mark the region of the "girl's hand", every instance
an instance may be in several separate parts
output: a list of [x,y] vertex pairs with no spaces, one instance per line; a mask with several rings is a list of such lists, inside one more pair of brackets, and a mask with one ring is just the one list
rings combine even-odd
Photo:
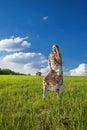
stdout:
[[51,67],[49,73],[53,72],[52,71],[52,68]]

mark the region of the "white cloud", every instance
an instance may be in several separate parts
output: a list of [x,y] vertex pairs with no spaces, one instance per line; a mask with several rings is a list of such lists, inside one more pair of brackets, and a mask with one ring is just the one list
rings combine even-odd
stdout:
[[41,72],[43,76],[44,75],[47,74],[48,70],[49,70],[48,67],[41,67],[41,63],[39,64],[38,62],[36,66],[34,65],[37,63],[32,62],[34,63],[29,63],[24,65],[24,68],[26,75],[27,73],[36,74],[36,72]]
[[29,43],[25,40],[29,37],[22,38],[20,37],[16,37],[12,36],[11,38],[7,39],[0,40],[0,51],[4,51],[11,52],[20,51],[25,49],[31,46],[31,43]]
[[33,53],[35,52],[30,53],[16,52],[18,53],[11,54],[4,57],[2,61],[5,66],[7,65],[8,68],[13,70],[16,71],[24,73],[36,74],[37,70],[38,71],[42,72],[42,74],[46,74],[45,73],[47,70],[46,65],[47,67],[47,60],[43,54],[39,53]]
[[80,64],[77,68],[70,70],[70,75],[73,76],[87,76],[87,64]]
[[43,75],[47,75],[47,74],[49,71],[49,67],[48,66],[44,68],[39,69],[41,70],[40,71]]
[[48,16],[45,16],[41,19],[46,20],[48,19]]
[[35,52],[30,53],[16,52],[16,53],[5,56],[3,59],[4,63],[5,61],[8,62],[19,63],[20,65],[20,63],[24,64],[30,62],[28,63],[35,62],[39,64],[39,62],[42,63],[48,62],[47,61],[44,56],[45,55],[43,55],[40,53],[33,53]]

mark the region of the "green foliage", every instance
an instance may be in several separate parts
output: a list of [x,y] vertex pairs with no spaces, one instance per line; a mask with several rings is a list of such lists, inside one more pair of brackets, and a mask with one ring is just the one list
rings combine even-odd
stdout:
[[87,128],[87,77],[64,77],[64,93],[61,95],[59,99],[58,98],[56,93],[54,92],[48,91],[48,96],[44,99],[43,100],[42,93],[42,82],[43,78],[42,76],[38,76],[12,75],[4,75],[0,76],[0,129],[3,130],[86,130]]
[[0,75],[21,75],[23,74],[19,73],[13,71],[9,69],[1,69],[0,67]]

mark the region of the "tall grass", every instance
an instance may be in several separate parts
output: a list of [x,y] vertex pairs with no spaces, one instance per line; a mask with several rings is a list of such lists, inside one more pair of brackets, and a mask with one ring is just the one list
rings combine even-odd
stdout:
[[0,76],[0,130],[86,130],[87,128],[87,77],[73,77],[65,76],[64,79],[64,93],[62,94],[60,99],[57,98],[57,94],[54,92],[48,91],[48,96],[44,99],[43,100],[42,93],[42,83],[43,77],[41,76],[17,76],[19,75],[14,76],[10,75],[8,76],[2,75],[4,76]]

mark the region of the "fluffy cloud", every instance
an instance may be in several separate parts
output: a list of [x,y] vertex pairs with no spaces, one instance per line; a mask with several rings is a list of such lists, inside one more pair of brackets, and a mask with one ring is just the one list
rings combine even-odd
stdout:
[[[12,70],[16,72],[23,73],[27,73],[25,74],[31,73],[29,74],[35,75],[37,71],[43,72],[42,73],[43,75],[47,73],[48,69],[49,68],[45,66],[47,66],[47,60],[45,56],[41,53],[37,53],[33,52],[31,53],[27,52],[25,53],[21,51],[31,46],[31,44],[27,42],[29,41],[25,40],[29,38],[27,37],[23,37],[25,38],[20,37],[16,37],[12,36],[11,38],[7,39],[0,40],[0,55],[1,53],[0,62],[0,68],[7,68]],[[7,52],[12,52],[8,54]],[[48,18],[43,18],[46,19]]]
[[[24,64],[27,63],[33,63],[33,61],[36,65],[42,63],[48,62],[47,61],[44,56],[45,55],[43,55],[40,53],[33,53],[35,52],[29,53],[18,52],[13,54],[8,55],[3,58],[3,61],[10,62],[17,63],[21,64],[20,63]],[[36,64],[36,63],[37,63],[37,64]]]
[[87,76],[87,64],[80,64],[77,68],[70,70],[70,75],[73,76]]
[[[47,72],[47,67],[46,69],[47,64],[47,60],[43,54],[39,53],[33,53],[35,52],[30,53],[16,52],[18,53],[11,54],[4,57],[2,61],[3,63],[8,65],[7,69],[8,68],[9,68],[15,71],[20,70],[17,72],[27,73],[36,74],[37,71],[43,72],[41,73],[44,74]],[[12,67],[13,65],[13,69]]]
[[44,15],[43,20],[47,20],[48,18],[48,16],[45,16]]
[[31,46],[32,45],[25,40],[29,37],[22,38],[20,37],[13,38],[15,37],[10,37],[12,38],[0,40],[0,51],[5,51],[9,52],[20,51],[27,48]]
[[49,67],[48,66],[44,68],[41,68],[39,71],[44,75],[46,75],[49,71]]
[[47,74],[47,73],[49,69],[50,68],[43,66],[45,67],[40,67],[42,66],[41,63],[37,63],[37,66],[36,63],[32,62],[34,63],[29,63],[24,65],[24,69],[26,74],[28,73],[35,74],[36,72],[40,72],[44,75]]

